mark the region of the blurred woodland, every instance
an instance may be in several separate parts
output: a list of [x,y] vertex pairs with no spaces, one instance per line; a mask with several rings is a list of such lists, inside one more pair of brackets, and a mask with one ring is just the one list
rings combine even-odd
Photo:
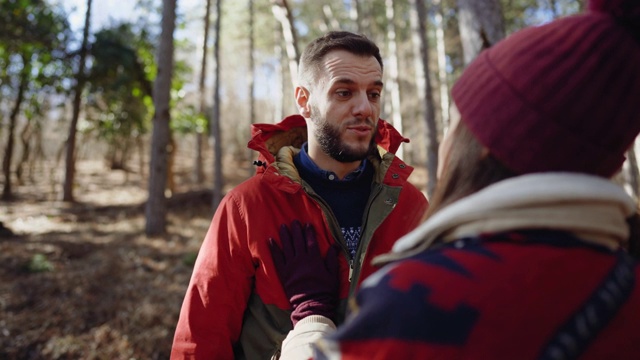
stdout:
[[[401,148],[398,155],[417,168],[411,179],[429,196],[434,189],[438,142],[447,128],[451,105],[448,91],[463,69],[480,51],[521,28],[536,25],[584,10],[583,1],[567,0],[192,0],[136,0],[136,17],[111,20],[106,26],[92,24],[92,0],[84,0],[82,28],[73,32],[69,20],[70,14],[58,0],[0,0],[0,156],[2,160],[0,207],[0,359],[167,359],[182,299],[197,251],[214,210],[225,192],[254,173],[254,155],[246,148],[252,123],[273,123],[296,111],[293,94],[298,57],[307,42],[328,30],[341,29],[365,34],[380,46],[385,64],[383,116],[412,141]],[[636,198],[639,186],[637,161],[633,147],[617,180]]]

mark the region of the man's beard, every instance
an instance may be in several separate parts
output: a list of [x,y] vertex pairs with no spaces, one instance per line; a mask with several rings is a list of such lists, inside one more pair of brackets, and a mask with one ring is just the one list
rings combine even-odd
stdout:
[[375,135],[377,132],[377,124],[373,124],[374,126],[373,135],[368,147],[365,149],[358,149],[352,147],[341,139],[341,135],[339,127],[333,125],[324,119],[318,119],[316,110],[314,115],[312,110],[313,121],[318,123],[318,130],[315,135],[317,140],[321,147],[323,152],[327,154],[332,158],[343,163],[349,163],[363,160],[370,154],[376,151]]

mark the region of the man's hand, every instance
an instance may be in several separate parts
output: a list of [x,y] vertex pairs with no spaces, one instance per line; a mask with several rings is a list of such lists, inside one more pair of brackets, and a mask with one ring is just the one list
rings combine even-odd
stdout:
[[307,224],[303,229],[301,223],[296,220],[291,225],[290,230],[284,223],[280,228],[280,239],[283,247],[279,246],[273,238],[269,238],[269,245],[275,267],[284,290],[293,308],[291,319],[294,325],[300,320],[310,315],[321,315],[334,320],[335,310],[338,302],[339,278],[339,272],[338,255],[341,249],[335,245],[328,250],[325,260],[321,257],[315,231],[311,225]]

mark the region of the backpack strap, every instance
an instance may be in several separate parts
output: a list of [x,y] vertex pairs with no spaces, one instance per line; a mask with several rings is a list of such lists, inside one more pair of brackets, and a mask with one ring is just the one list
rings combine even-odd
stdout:
[[559,328],[548,343],[541,350],[539,359],[557,360],[562,359],[574,359],[580,356],[597,336],[600,331],[606,327],[619,311],[629,298],[635,285],[635,269],[636,263],[630,255],[623,251],[618,251],[616,264],[592,293],[585,303],[563,324]]

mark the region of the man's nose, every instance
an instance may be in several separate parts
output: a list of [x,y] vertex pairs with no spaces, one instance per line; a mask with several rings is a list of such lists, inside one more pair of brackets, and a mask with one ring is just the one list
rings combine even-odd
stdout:
[[352,112],[354,116],[365,119],[371,117],[373,113],[373,106],[370,101],[366,92],[363,92],[354,97],[354,101],[353,108]]

